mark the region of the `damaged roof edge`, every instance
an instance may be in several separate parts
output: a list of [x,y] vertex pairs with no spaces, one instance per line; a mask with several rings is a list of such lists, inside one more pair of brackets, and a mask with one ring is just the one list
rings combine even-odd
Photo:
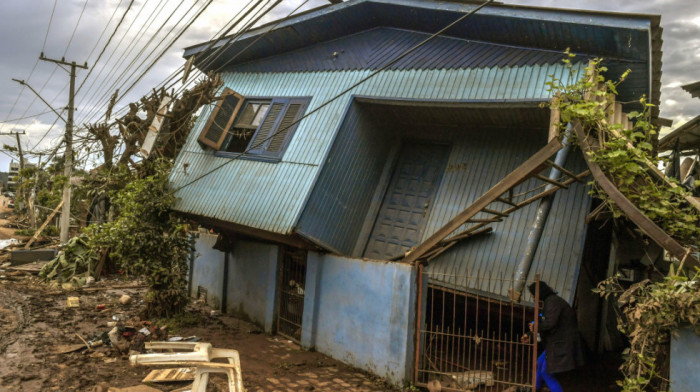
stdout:
[[[551,8],[494,3],[478,12],[483,15],[539,20],[545,20],[565,23],[612,27],[639,30],[655,29],[660,23],[660,15],[626,13],[571,9]],[[238,41],[261,35],[269,31],[280,29],[333,12],[335,12],[355,6],[370,3],[423,8],[453,12],[468,12],[477,7],[477,2],[430,2],[423,0],[352,0],[337,4],[332,4],[315,8],[304,12],[265,24],[241,35],[236,40]],[[183,57],[187,57],[201,52],[214,43],[214,48],[220,47],[228,43],[235,33],[218,41],[214,40],[186,47]],[[597,17],[593,20],[591,16]]]

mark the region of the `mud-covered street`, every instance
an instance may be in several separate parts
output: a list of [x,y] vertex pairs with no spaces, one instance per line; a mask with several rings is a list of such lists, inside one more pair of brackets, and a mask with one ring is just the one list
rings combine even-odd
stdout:
[[[250,391],[382,391],[393,389],[364,373],[317,353],[304,351],[289,341],[279,337],[264,335],[256,326],[226,315],[211,315],[211,310],[195,303],[185,317],[178,320],[142,320],[138,318],[145,289],[107,289],[138,283],[107,278],[88,288],[68,293],[50,288],[30,274],[2,271],[0,283],[0,391],[93,391],[140,385],[141,381],[154,367],[129,365],[128,352],[121,352],[107,345],[65,353],[56,353],[71,345],[76,346],[112,329],[108,324],[117,316],[119,325],[140,328],[144,325],[154,327],[166,327],[168,336],[197,337],[218,347],[239,350],[245,390]],[[187,386],[186,382],[149,385],[159,390],[168,391]],[[213,377],[208,390],[223,390],[224,380]],[[69,296],[80,297],[79,307],[69,308],[66,301]],[[132,298],[125,306],[118,301],[125,293]]]

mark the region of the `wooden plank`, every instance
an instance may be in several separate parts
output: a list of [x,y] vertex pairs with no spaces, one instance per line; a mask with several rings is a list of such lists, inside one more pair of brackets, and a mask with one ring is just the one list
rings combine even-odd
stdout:
[[156,383],[173,382],[190,381],[194,380],[195,374],[195,368],[188,367],[186,368],[179,368],[159,369],[153,370],[141,381],[145,383],[150,382]]
[[503,220],[500,218],[491,218],[489,219],[470,219],[465,223],[493,223],[500,222]]
[[54,210],[52,212],[47,218],[37,231],[36,231],[34,235],[28,242],[25,246],[24,249],[29,249],[31,245],[35,242],[43,231],[47,226],[49,223],[55,216],[63,204],[63,200],[61,200]]
[[482,211],[487,213],[503,217],[508,217],[508,214],[505,213],[501,211],[497,211],[492,209],[483,208]]
[[551,184],[561,188],[568,188],[568,186],[567,186],[562,183],[555,180],[553,180],[547,177],[540,174],[535,174],[534,177],[540,180]]
[[[517,204],[517,208],[509,208],[504,212],[510,213],[515,210],[523,207],[530,204],[535,201],[554,193],[561,188],[554,186],[556,187],[551,188],[533,196]],[[573,178],[568,179],[561,184],[568,185],[576,181],[580,181],[590,175],[590,170],[587,170]]]
[[[550,121],[548,135],[548,142],[550,142],[554,139],[558,137],[559,131],[559,124],[561,117],[560,111],[558,107],[550,109]],[[550,107],[555,105],[558,101],[560,97],[559,92],[552,98],[552,102]]]
[[438,230],[406,256],[403,261],[407,263],[413,263],[451,233],[453,232],[501,195],[528,177],[548,159],[563,147],[559,139],[554,139],[541,149],[525,162],[509,174],[467,208],[456,216],[445,225]]
[[504,198],[499,197],[494,200],[496,201],[513,206],[513,207],[517,207],[517,203],[512,202],[512,200],[502,199]]
[[[558,170],[571,178],[577,178],[577,175],[574,173],[558,165],[554,162],[550,160],[549,160],[545,163],[549,166]],[[579,181],[582,182],[584,181]]]
[[[584,153],[584,158],[596,181],[599,185],[625,214],[633,222],[648,236],[659,245],[665,249],[674,257],[681,261],[686,256],[687,250],[672,238],[652,221],[623,195],[612,182],[607,177],[600,167],[590,158],[589,154],[592,150],[590,143],[586,137],[578,121],[573,127],[580,145]],[[700,267],[700,262],[696,259],[688,254],[685,262],[695,267]]]

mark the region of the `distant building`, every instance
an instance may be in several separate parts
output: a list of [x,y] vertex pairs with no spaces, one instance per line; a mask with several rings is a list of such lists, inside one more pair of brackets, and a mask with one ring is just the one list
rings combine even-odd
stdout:
[[[3,184],[3,188],[13,192],[16,190],[16,184],[15,178],[19,176],[20,166],[20,162],[11,161],[9,168],[9,172],[5,174],[7,174],[7,178]],[[24,164],[25,168],[36,167],[36,165],[25,160]]]

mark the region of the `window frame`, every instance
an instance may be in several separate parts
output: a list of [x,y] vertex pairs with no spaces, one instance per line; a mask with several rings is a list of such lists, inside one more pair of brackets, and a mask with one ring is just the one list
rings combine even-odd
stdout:
[[[225,87],[219,96],[220,99],[211,111],[208,118],[197,139],[200,144],[216,150],[220,149],[226,138],[228,131],[239,114],[239,112],[246,100],[246,98],[232,89]],[[232,114],[226,122],[226,126],[224,127],[218,140],[214,141],[206,137],[210,131],[210,129],[214,122],[219,112],[222,108],[228,96],[232,95],[239,100],[236,105],[232,110]]]
[[242,113],[245,105],[253,101],[269,101],[269,106],[265,115],[258,126],[247,145],[246,150],[257,139],[263,125],[269,116],[274,104],[283,104],[282,108],[270,130],[268,135],[279,131],[280,124],[282,123],[291,105],[296,104],[301,105],[293,121],[298,121],[290,126],[281,143],[278,151],[267,151],[272,138],[265,140],[260,148],[253,149],[245,153],[239,152],[232,152],[226,151],[228,144],[225,137],[219,149],[214,152],[215,157],[230,158],[239,158],[247,160],[251,160],[273,162],[279,162],[284,155],[300,123],[299,119],[303,118],[311,100],[311,97],[305,96],[286,97],[252,96],[250,97],[244,97],[240,110],[236,114],[231,124],[225,133],[228,133]]

